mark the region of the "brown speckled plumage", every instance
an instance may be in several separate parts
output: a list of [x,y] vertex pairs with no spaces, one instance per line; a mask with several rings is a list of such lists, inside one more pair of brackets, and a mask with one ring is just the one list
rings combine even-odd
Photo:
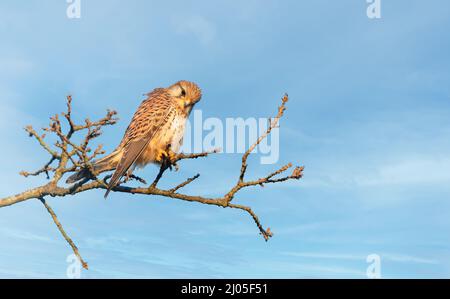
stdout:
[[[194,83],[186,81],[180,81],[167,88],[157,88],[147,94],[148,97],[140,105],[134,115],[126,131],[120,144],[113,153],[95,162],[94,169],[99,172],[116,169],[109,183],[105,198],[110,191],[128,171],[132,171],[136,167],[143,167],[150,163],[156,163],[158,164],[162,162],[162,155],[168,156],[170,153],[177,152],[181,146],[185,123],[192,109],[193,105],[199,101],[201,97],[201,91],[198,86]],[[86,175],[80,172],[68,179],[68,182],[73,182],[82,178]]]

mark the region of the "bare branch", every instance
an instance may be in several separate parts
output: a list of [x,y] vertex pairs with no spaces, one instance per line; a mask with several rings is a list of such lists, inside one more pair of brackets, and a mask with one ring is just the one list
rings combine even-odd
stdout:
[[156,187],[163,175],[166,170],[171,168],[173,166],[177,166],[177,162],[183,160],[192,159],[196,159],[206,157],[211,154],[217,153],[221,150],[219,149],[214,149],[214,150],[202,152],[203,153],[195,153],[187,154],[183,153],[177,154],[173,160],[171,161],[167,161],[163,162],[158,173],[158,174],[155,179],[151,185],[151,188],[156,188]]
[[52,218],[55,224],[66,241],[68,242],[72,249],[74,253],[79,259],[83,267],[87,270],[88,270],[88,265],[83,259],[81,256],[77,247],[72,240],[67,234],[61,224],[53,210],[46,202],[45,199],[41,198],[40,200],[43,204]]
[[35,138],[39,143],[51,156],[56,158],[60,158],[60,156],[56,153],[58,152],[53,151],[48,144],[44,141],[45,135],[39,136],[36,132],[31,125],[26,127],[25,126],[25,131],[28,132],[30,137],[35,137]]
[[[44,198],[49,197],[62,197],[96,189],[107,189],[107,181],[112,175],[107,174],[100,178],[101,173],[94,173],[93,160],[105,153],[100,144],[93,152],[90,147],[91,142],[102,134],[101,129],[106,126],[113,125],[117,122],[116,112],[108,110],[106,116],[96,121],[85,119],[83,124],[77,124],[72,118],[72,96],[67,96],[67,111],[50,118],[50,123],[47,128],[43,128],[44,132],[54,134],[58,141],[54,144],[55,150],[44,140],[45,134],[40,136],[31,126],[27,126],[25,130],[38,141],[41,147],[51,156],[49,161],[40,169],[31,173],[24,171],[20,174],[26,177],[39,175],[45,173],[50,181],[46,184],[15,195],[0,199],[0,208],[20,203],[32,199],[39,199],[43,204],[52,217],[57,227],[83,265],[87,270],[87,265],[80,256],[77,246],[67,235],[56,215]],[[219,152],[219,149],[200,153],[186,154],[182,153],[178,154],[170,161],[163,161],[158,174],[149,187],[133,187],[123,186],[128,180],[132,179],[146,186],[146,181],[139,177],[131,175],[120,182],[112,191],[122,193],[149,195],[228,208],[242,210],[251,216],[266,242],[273,234],[270,229],[264,229],[257,215],[250,207],[232,203],[238,192],[244,188],[284,182],[290,180],[297,180],[303,177],[304,167],[295,167],[290,174],[286,175],[286,171],[293,168],[293,164],[289,163],[261,178],[247,181],[245,177],[248,166],[247,160],[249,156],[260,143],[271,133],[273,129],[278,127],[280,120],[284,113],[289,96],[285,95],[282,99],[277,115],[270,121],[267,130],[243,153],[238,182],[223,196],[214,198],[178,193],[181,189],[199,178],[200,174],[187,179],[178,185],[170,189],[164,189],[157,187],[158,183],[167,169],[172,169],[172,165],[176,167],[180,161],[207,157],[211,154]],[[57,185],[66,173],[88,169],[92,176],[70,186],[63,186]],[[79,144],[71,138],[79,133],[84,133],[84,137]],[[60,116],[67,122],[69,131],[65,132],[61,123]],[[57,166],[53,165],[54,161],[58,161]],[[49,173],[53,173],[52,178]]]
[[285,105],[288,101],[288,96],[286,93],[285,95],[282,99],[282,103],[280,107],[278,109],[278,113],[276,117],[275,117],[273,121],[271,120],[269,124],[268,128],[265,133],[262,134],[249,148],[244,154],[242,158],[242,162],[240,175],[239,178],[239,182],[242,182],[244,178],[248,165],[247,166],[247,161],[248,157],[259,144],[271,133],[272,129],[276,128],[278,124],[280,119],[283,115],[286,108]]
[[252,209],[246,206],[239,205],[233,204],[229,204],[229,207],[236,209],[239,209],[245,211],[249,214],[250,214],[257,226],[260,231],[260,234],[264,237],[265,241],[268,241],[273,235],[273,234],[270,229],[271,228],[267,228],[267,230],[264,229],[260,222],[258,217],[257,216],[252,210]]
[[178,190],[184,187],[200,177],[200,174],[196,174],[195,176],[187,179],[187,180],[173,188],[168,191],[170,191],[174,193]]
[[181,153],[176,155],[176,157],[174,161],[175,163],[181,160],[190,159],[196,159],[204,157],[206,157],[211,154],[214,154],[220,152],[220,149],[217,148],[210,151],[206,151],[201,153],[195,153],[187,154]]
[[25,177],[33,176],[37,176],[45,172],[47,179],[50,179],[49,172],[54,170],[56,169],[49,166],[56,160],[56,157],[52,157],[49,162],[48,162],[40,169],[34,172],[30,173],[31,172],[21,171],[19,174]]

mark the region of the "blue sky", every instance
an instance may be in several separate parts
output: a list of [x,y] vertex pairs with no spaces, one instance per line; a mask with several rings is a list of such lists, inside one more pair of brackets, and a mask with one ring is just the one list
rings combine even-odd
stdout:
[[[81,277],[164,277],[252,277],[269,278],[282,277],[365,278],[368,254],[380,254],[382,278],[425,278],[450,276],[450,73],[450,39],[450,4],[446,1],[382,1],[382,19],[372,20],[366,17],[367,1],[256,1],[132,1],[96,0],[82,1],[82,19],[76,20],[66,18],[66,1],[31,1],[1,1],[0,6],[0,133],[5,141],[1,151],[0,198],[43,183],[45,178],[24,179],[18,175],[19,170],[36,170],[48,157],[23,131],[24,125],[45,126],[50,115],[64,109],[64,97],[69,93],[75,97],[74,110],[78,118],[102,116],[106,108],[118,109],[121,120],[117,126],[107,129],[101,140],[111,151],[119,141],[143,94],[159,86],[167,86],[180,79],[193,80],[202,87],[204,95],[199,107],[205,117],[266,117],[273,114],[284,92],[288,92],[291,98],[280,132],[280,164],[292,161],[306,166],[304,180],[244,192],[235,200],[252,206],[266,226],[270,226],[276,235],[267,244],[263,241],[250,218],[241,212],[160,198],[114,194],[105,202],[102,192],[96,191],[49,201],[91,267]],[[0,210],[0,277],[66,277],[67,257],[71,252],[40,203],[35,200]],[[198,172],[204,176],[184,191],[214,197],[234,184],[240,163],[240,155],[222,154],[207,160],[183,163],[181,171],[166,177],[162,183],[166,185]],[[276,165],[260,165],[254,157],[249,168],[249,176],[258,177],[274,169]],[[146,177],[153,177],[158,169],[150,166],[139,174]]]

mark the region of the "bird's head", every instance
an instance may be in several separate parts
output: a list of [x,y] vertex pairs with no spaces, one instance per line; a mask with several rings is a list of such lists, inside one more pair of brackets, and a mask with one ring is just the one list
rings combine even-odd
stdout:
[[174,84],[168,88],[169,92],[178,102],[182,108],[186,109],[190,109],[200,100],[202,95],[199,87],[195,83],[183,80],[178,82]]

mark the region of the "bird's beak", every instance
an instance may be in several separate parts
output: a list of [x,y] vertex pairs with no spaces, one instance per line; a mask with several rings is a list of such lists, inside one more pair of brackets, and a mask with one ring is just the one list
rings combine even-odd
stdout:
[[194,106],[200,99],[196,99],[198,100],[189,100],[185,102],[184,106],[186,107],[190,106]]

